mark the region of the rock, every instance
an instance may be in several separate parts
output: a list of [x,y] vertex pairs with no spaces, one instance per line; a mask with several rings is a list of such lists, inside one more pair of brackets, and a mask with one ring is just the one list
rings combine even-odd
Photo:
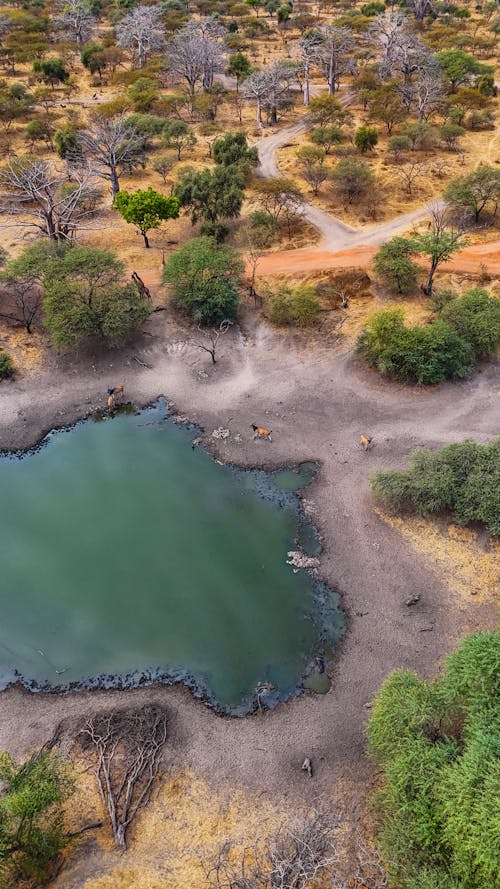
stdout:
[[298,551],[290,551],[286,553],[288,557],[286,564],[293,566],[295,568],[316,568],[320,565],[319,558],[309,557]]
[[213,430],[212,433],[212,437],[216,439],[225,439],[229,437],[229,429],[221,427],[217,427],[219,428]]
[[405,603],[407,607],[417,604],[420,600],[420,595],[415,595],[407,599]]

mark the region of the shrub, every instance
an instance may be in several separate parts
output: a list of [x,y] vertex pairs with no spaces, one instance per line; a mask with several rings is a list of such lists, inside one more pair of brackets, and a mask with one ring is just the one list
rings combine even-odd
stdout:
[[363,125],[357,129],[355,136],[355,144],[359,151],[365,153],[374,149],[378,142],[378,134],[376,128]]
[[373,476],[371,483],[373,492],[389,510],[396,512],[409,512],[424,516],[449,512],[458,524],[464,525],[474,522],[481,522],[493,534],[500,535],[500,438],[487,445],[480,445],[471,440],[446,446],[437,452],[422,448],[417,449],[410,455],[408,472],[382,471]]
[[461,296],[449,301],[442,310],[440,317],[453,327],[457,334],[470,344],[476,358],[486,357],[495,353],[500,343],[500,301],[481,288],[472,288]]
[[458,650],[447,659],[445,672],[433,682],[427,684],[414,673],[398,670],[385,680],[372,708],[368,730],[370,753],[383,770],[386,782],[375,798],[381,817],[378,839],[382,852],[390,863],[391,876],[400,889],[478,889],[499,884],[498,837],[498,784],[500,777],[498,736],[500,671],[500,634],[481,632],[464,640]]
[[372,316],[358,340],[357,351],[367,363],[377,368],[380,372],[405,382],[416,382],[422,384],[438,383],[446,379],[463,378],[468,374],[472,361],[472,348],[457,335],[451,326],[440,320],[424,327],[406,327],[404,323],[404,311],[397,309],[379,311]]
[[418,268],[411,260],[412,248],[411,242],[401,237],[394,237],[380,248],[375,256],[374,265],[376,273],[390,286],[396,289],[399,294],[407,293],[415,287]]
[[234,319],[237,309],[237,285],[239,277],[243,270],[243,265],[235,249],[225,245],[217,245],[211,237],[203,236],[191,240],[169,257],[164,269],[164,281],[172,286],[172,302],[188,311],[198,324],[217,324],[226,319]]
[[320,305],[318,297],[313,287],[302,285],[291,289],[285,286],[281,287],[275,292],[268,296],[266,307],[266,313],[270,321],[279,326],[294,324],[299,327],[310,327],[317,323],[320,311]]
[[4,351],[0,351],[0,380],[7,379],[13,375],[14,369],[12,361],[8,353]]

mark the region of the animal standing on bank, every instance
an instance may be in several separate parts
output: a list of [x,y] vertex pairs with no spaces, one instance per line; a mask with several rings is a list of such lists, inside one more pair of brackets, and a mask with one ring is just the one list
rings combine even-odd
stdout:
[[257,426],[254,424],[250,424],[254,432],[254,440],[260,437],[268,440],[272,442],[271,435],[272,431],[262,427]]
[[111,411],[115,406],[117,398],[118,397],[124,394],[124,385],[115,387],[108,388],[107,393],[108,397],[107,402],[108,409]]
[[362,446],[363,446],[365,451],[369,450],[372,444],[373,439],[368,437],[361,433],[360,438],[360,442]]

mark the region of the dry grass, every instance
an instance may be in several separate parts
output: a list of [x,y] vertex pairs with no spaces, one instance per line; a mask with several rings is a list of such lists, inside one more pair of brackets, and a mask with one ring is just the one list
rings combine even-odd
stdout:
[[[466,602],[484,602],[498,599],[500,592],[500,541],[491,538],[484,544],[476,532],[452,524],[442,527],[432,520],[420,518],[402,518],[388,515],[377,507],[376,513],[386,523],[400,532],[406,542],[427,557],[440,577],[445,581],[452,592],[458,595],[458,605],[464,607]],[[477,594],[471,598],[472,591]]]

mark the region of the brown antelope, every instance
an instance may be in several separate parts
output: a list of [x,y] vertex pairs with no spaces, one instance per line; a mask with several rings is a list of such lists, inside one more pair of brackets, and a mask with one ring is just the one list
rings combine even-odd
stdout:
[[372,442],[372,438],[368,437],[361,433],[360,438],[360,442],[363,447],[366,452],[370,449]]
[[272,442],[271,435],[272,431],[262,427],[257,426],[254,424],[250,424],[254,432],[254,439],[261,437],[266,439]]
[[117,395],[123,395],[124,393],[124,387],[123,385],[121,386],[114,387],[112,388],[108,388],[107,392],[109,396],[113,396],[115,399]]

